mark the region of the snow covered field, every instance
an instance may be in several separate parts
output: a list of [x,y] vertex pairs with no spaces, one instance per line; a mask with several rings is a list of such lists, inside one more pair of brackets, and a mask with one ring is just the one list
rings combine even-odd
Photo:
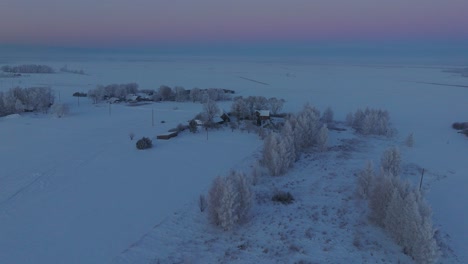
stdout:
[[[56,100],[70,104],[71,114],[63,118],[32,114],[0,118],[0,259],[2,263],[103,263],[139,260],[175,252],[173,245],[188,246],[184,239],[192,239],[187,218],[195,215],[193,228],[207,233],[203,238],[217,239],[217,232],[204,224],[205,218],[196,212],[196,200],[199,194],[206,192],[212,179],[232,168],[247,170],[262,143],[256,135],[227,129],[210,133],[208,141],[203,133],[194,135],[186,133],[168,141],[155,141],[155,149],[138,152],[127,134],[134,132],[137,138],[144,136],[152,137],[190,119],[203,108],[200,104],[166,102],[134,107],[112,104],[111,115],[107,105],[94,105],[84,97],[78,100],[70,95],[77,91],[85,92],[99,84],[137,82],[140,89],[155,89],[162,85],[207,88],[224,88],[234,90],[241,96],[259,95],[286,99],[285,111],[297,112],[307,101],[321,110],[330,105],[335,112],[335,120],[343,120],[347,113],[366,106],[387,109],[399,134],[390,140],[371,139],[353,154],[350,160],[335,158],[340,153],[327,153],[317,161],[302,160],[290,174],[291,178],[265,179],[269,185],[281,186],[300,179],[305,174],[313,174],[302,184],[296,182],[298,197],[305,201],[279,213],[294,217],[300,231],[309,222],[316,209],[322,215],[312,233],[320,235],[311,246],[306,240],[291,241],[293,253],[305,248],[317,263],[345,261],[348,256],[358,262],[369,260],[394,262],[399,258],[391,255],[398,250],[376,227],[366,227],[361,230],[353,229],[359,216],[355,211],[344,215],[350,222],[345,233],[339,226],[329,229],[324,223],[329,221],[321,210],[324,205],[335,210],[347,208],[346,201],[335,201],[333,197],[348,197],[352,190],[348,189],[337,195],[335,190],[353,183],[348,177],[364,166],[364,160],[371,159],[378,161],[381,152],[386,146],[396,144],[401,147],[405,165],[415,164],[428,172],[424,187],[433,210],[435,226],[450,236],[449,243],[461,263],[467,262],[468,210],[464,202],[468,198],[467,155],[468,140],[450,128],[454,121],[468,121],[467,88],[433,85],[427,83],[467,85],[468,79],[458,74],[443,71],[453,65],[422,65],[374,64],[370,65],[328,64],[290,60],[260,59],[198,59],[170,58],[145,60],[140,57],[114,57],[94,59],[72,57],[57,59],[17,59],[0,57],[0,64],[40,63],[59,68],[66,64],[71,69],[83,69],[86,75],[65,73],[47,74],[27,74],[18,78],[0,78],[0,89],[4,91],[14,86],[26,87],[44,85],[52,86],[56,93]],[[364,258],[366,251],[351,254],[347,249],[356,232],[365,232],[372,229],[375,239],[384,249],[376,250],[380,256]],[[198,247],[196,238],[193,250],[185,248],[175,260],[195,261]],[[270,223],[251,222],[247,228],[266,228],[265,235],[272,233]],[[409,133],[414,133],[415,145],[412,149],[402,147],[402,142]],[[210,244],[215,253],[203,259],[216,260],[225,253],[226,247],[217,252],[215,241]],[[259,247],[248,252],[263,261],[260,241]],[[295,215],[301,205],[316,208]],[[323,250],[327,238],[334,241],[328,250]],[[275,212],[256,212],[254,207],[253,215],[273,215]],[[155,126],[151,127],[151,108],[155,111]],[[289,262],[285,254],[278,258],[278,262]],[[338,179],[338,185],[326,178],[332,176]],[[347,247],[334,240],[338,237],[344,240]],[[154,241],[139,240],[145,234]],[[319,199],[310,204],[314,194],[319,195]],[[229,101],[221,104],[229,110]],[[273,260],[278,256],[266,254]],[[170,241],[159,248],[161,242]],[[321,248],[311,251],[314,245]]]

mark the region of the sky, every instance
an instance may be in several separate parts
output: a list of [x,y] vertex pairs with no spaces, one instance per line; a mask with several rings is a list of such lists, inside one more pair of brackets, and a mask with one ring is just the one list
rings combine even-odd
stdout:
[[336,44],[345,43],[437,43],[458,45],[468,43],[468,0],[462,0],[238,0],[234,1],[214,0],[37,0],[1,0],[0,5],[0,44],[41,45],[67,47],[129,47],[219,45],[244,45],[264,43],[279,45],[295,43],[305,44],[328,43]]

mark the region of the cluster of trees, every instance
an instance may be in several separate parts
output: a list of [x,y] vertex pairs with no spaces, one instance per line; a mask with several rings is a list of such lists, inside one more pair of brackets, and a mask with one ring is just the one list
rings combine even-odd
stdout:
[[385,151],[381,158],[381,169],[380,174],[376,174],[371,163],[368,163],[365,169],[358,174],[358,192],[363,198],[367,198],[369,202],[370,212],[370,217],[377,225],[381,227],[394,239],[396,243],[402,247],[405,253],[410,256],[418,263],[435,263],[440,255],[440,251],[434,236],[435,234],[431,218],[431,208],[425,200],[419,189],[414,187],[407,181],[402,180],[399,175],[401,159],[399,152],[396,148],[392,148]]
[[244,222],[247,218],[253,202],[253,192],[251,191],[250,184],[245,174],[241,172],[231,171],[227,176],[223,177],[219,176],[215,178],[209,191],[208,198],[208,212],[210,221],[215,225],[227,230],[232,229],[237,224]]
[[61,68],[60,69],[61,72],[63,72],[77,74],[83,75],[85,74],[83,70],[82,69],[78,70],[74,70],[68,69],[68,66],[66,65]]
[[214,101],[222,101],[231,100],[231,95],[235,91],[218,88],[210,88],[206,89],[194,88],[190,90],[186,90],[182,87],[177,87],[177,85],[174,89],[174,95],[175,101],[182,102],[187,101],[198,102],[203,103],[209,100]]
[[49,66],[45,65],[27,64],[24,64],[26,65],[12,66],[3,66],[1,67],[2,71],[12,73],[54,73],[54,69]]
[[278,99],[274,97],[268,99],[262,96],[250,96],[245,98],[241,96],[234,98],[234,101],[231,107],[231,114],[235,116],[239,119],[255,119],[255,110],[268,110],[274,115],[278,114],[282,110],[285,100],[283,99]]
[[93,99],[95,103],[114,97],[124,100],[128,94],[136,94],[138,91],[138,85],[135,83],[129,83],[127,84],[112,84],[105,86],[100,85],[93,89],[89,90],[88,95],[89,98]]
[[9,90],[4,93],[0,91],[0,116],[2,116],[29,111],[29,112],[38,111],[47,112],[49,108],[54,102],[54,98],[53,91],[48,87],[38,87],[24,88],[16,87]]
[[88,92],[88,97],[92,98],[96,102],[108,99],[112,97],[118,98],[123,101],[127,96],[139,93],[143,93],[149,96],[151,101],[171,101],[186,102],[184,101],[201,102],[226,100],[230,100],[233,91],[224,89],[215,88],[203,89],[195,88],[188,90],[180,86],[175,86],[174,88],[164,85],[160,86],[157,90],[148,89],[142,90],[138,90],[138,85],[135,83],[130,83],[126,84],[113,84],[105,86],[98,86]]
[[294,163],[304,151],[314,147],[320,151],[326,150],[328,138],[328,128],[321,120],[320,115],[320,111],[308,104],[296,115],[291,115],[286,121],[280,133],[272,132],[266,138],[264,144],[262,162],[264,166],[268,169],[271,175],[276,176],[284,174]]
[[352,126],[359,133],[365,135],[382,135],[389,136],[393,133],[390,124],[390,117],[388,112],[384,110],[366,108],[364,111],[359,109],[354,113],[349,113],[346,118],[347,125]]
[[171,101],[184,102],[186,101],[199,102],[203,103],[209,101],[207,100],[215,101],[230,100],[233,91],[224,89],[216,88],[201,89],[197,88],[190,89],[186,89],[180,86],[176,86],[173,88],[165,85],[161,85],[158,90],[152,90],[151,92],[154,101]]

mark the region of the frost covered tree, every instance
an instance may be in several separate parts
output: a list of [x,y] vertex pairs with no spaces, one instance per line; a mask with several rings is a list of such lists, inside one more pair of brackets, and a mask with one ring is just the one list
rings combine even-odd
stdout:
[[253,203],[253,193],[250,187],[250,183],[249,183],[248,179],[244,173],[235,171],[232,170],[229,175],[228,178],[234,186],[237,191],[238,195],[238,201],[239,205],[238,210],[236,213],[238,217],[239,222],[243,222],[246,221]]
[[283,107],[285,100],[283,99],[278,99],[275,97],[271,97],[273,98],[269,98],[268,101],[269,108],[273,115],[275,115],[279,113]]
[[175,100],[179,102],[184,102],[188,100],[189,98],[189,94],[184,88],[180,86],[175,86],[177,87],[174,87]]
[[353,116],[352,114],[347,116],[347,124],[352,123],[352,127],[359,133],[365,135],[384,135],[388,136],[392,135],[392,130],[390,126],[390,117],[388,112],[383,110],[366,108],[365,110],[357,109]]
[[245,174],[233,171],[231,171],[229,175],[225,177],[218,176],[214,179],[208,195],[208,209],[210,221],[215,225],[219,226],[225,230],[231,230],[235,225],[245,221],[252,205],[253,196]]
[[297,157],[295,146],[295,141],[294,132],[291,124],[289,120],[287,121],[286,121],[281,131],[281,136],[284,142],[285,147],[286,161],[288,167],[292,167]]
[[334,113],[331,107],[327,107],[323,113],[322,116],[321,121],[328,124],[333,122],[334,117]]
[[384,151],[381,158],[381,165],[382,169],[386,172],[388,172],[395,176],[396,176],[400,175],[401,169],[401,156],[399,151],[395,146]]
[[388,172],[383,171],[380,175],[375,178],[369,200],[369,206],[371,210],[371,218],[377,225],[381,227],[393,238],[396,243],[402,247],[405,254],[409,255],[418,263],[435,263],[440,255],[440,251],[434,236],[435,234],[431,218],[431,209],[417,188],[412,187],[408,181],[403,181],[399,176],[395,176]]
[[298,113],[295,118],[295,122],[294,129],[296,141],[296,149],[302,152],[302,151],[313,146],[317,143],[317,137],[319,130],[321,126],[320,120],[320,112],[315,108],[308,104],[304,106],[302,111]]
[[194,88],[190,90],[190,92],[189,97],[192,102],[200,102],[202,99],[202,93],[200,89],[198,88]]
[[327,150],[328,140],[328,129],[326,125],[322,125],[322,126],[318,132],[316,141],[319,151],[325,151]]
[[354,118],[354,116],[352,112],[351,112],[347,114],[345,121],[346,125],[351,126],[353,126]]
[[372,188],[375,175],[372,162],[368,161],[366,164],[366,166],[363,170],[358,173],[357,178],[357,187],[356,191],[358,195],[362,198],[368,198]]
[[288,153],[288,148],[284,139],[277,133],[272,132],[265,138],[264,145],[262,162],[272,176],[276,176],[283,175],[291,165],[291,160],[290,153]]
[[172,99],[174,95],[173,96],[173,92],[171,88],[165,85],[159,86],[158,93],[163,101],[167,101]]
[[211,124],[213,123],[213,119],[219,114],[220,110],[218,106],[215,101],[209,100],[207,100],[203,105],[203,115],[206,122],[206,123]]
[[244,119],[250,115],[250,113],[247,105],[245,101],[242,97],[236,97],[233,102],[231,106],[231,113],[240,120],[243,119]]

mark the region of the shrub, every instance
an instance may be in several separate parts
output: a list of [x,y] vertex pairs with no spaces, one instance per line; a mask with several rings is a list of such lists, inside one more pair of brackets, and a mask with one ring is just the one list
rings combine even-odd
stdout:
[[133,140],[135,136],[135,133],[131,132],[130,131],[129,136],[130,140]]
[[77,97],[87,97],[87,93],[81,92],[76,92],[72,94],[74,95],[72,96]]
[[198,132],[198,125],[196,121],[194,120],[196,119],[192,119],[189,123],[189,130],[191,133],[195,133]]
[[452,128],[456,130],[461,130],[468,129],[468,122],[464,122],[458,123],[460,122],[456,122],[452,124]]
[[214,225],[219,226],[225,230],[231,229],[236,225],[246,220],[251,207],[252,206],[253,196],[245,174],[237,172],[231,171],[227,177],[221,177],[219,176],[214,179],[208,195],[208,204],[209,218]]
[[366,108],[365,110],[357,109],[353,116],[349,114],[346,118],[346,123],[348,124],[352,123],[352,127],[359,133],[365,135],[384,135],[388,136],[392,135],[392,130],[390,126],[390,117],[388,112],[384,110],[376,109],[372,109]]
[[68,114],[69,112],[69,108],[67,104],[55,104],[51,106],[51,111],[56,117],[60,118]]
[[273,195],[272,200],[273,201],[278,202],[284,204],[290,204],[295,200],[290,192],[279,191]]
[[412,133],[410,134],[409,134],[405,141],[405,145],[408,147],[413,147],[414,145],[414,140],[413,133]]
[[145,137],[144,137],[140,139],[136,142],[136,148],[141,150],[146,149],[152,148],[152,142],[149,138]]
[[375,175],[372,163],[371,161],[368,161],[364,170],[360,171],[357,176],[357,187],[356,192],[359,197],[368,199],[372,186]]
[[386,172],[388,172],[395,176],[399,176],[401,169],[401,157],[400,153],[398,149],[394,147],[388,149],[382,154],[381,161],[381,165],[382,169]]

